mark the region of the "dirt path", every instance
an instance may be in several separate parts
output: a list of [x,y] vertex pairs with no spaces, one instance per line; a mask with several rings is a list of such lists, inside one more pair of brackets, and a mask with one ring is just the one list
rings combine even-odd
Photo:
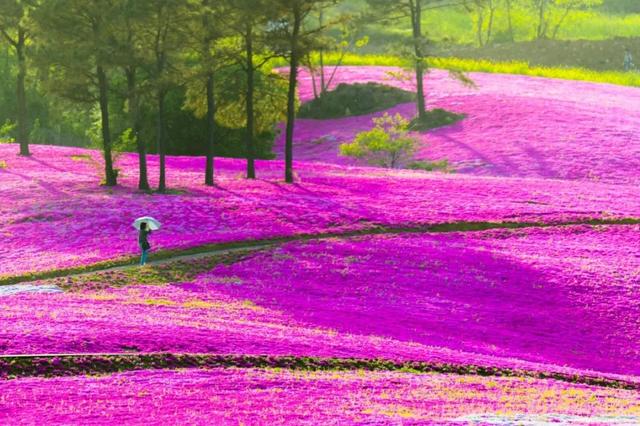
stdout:
[[[216,250],[194,254],[178,255],[166,258],[154,260],[149,260],[146,264],[150,267],[177,262],[195,260],[216,255],[223,255],[238,252],[247,252],[256,251],[274,246],[275,244],[256,245],[249,248],[235,248]],[[22,293],[60,293],[65,291],[63,289],[53,284],[39,284],[37,280],[10,284],[6,284],[0,285],[0,297],[4,297]],[[103,273],[130,270],[134,268],[140,268],[138,263],[110,267],[103,269],[97,269],[85,272],[77,273],[55,277],[56,278],[72,277],[79,278],[99,273]]]
[[[351,238],[361,236],[411,234],[412,233],[439,233],[472,232],[506,229],[542,228],[588,225],[627,226],[640,224],[640,218],[619,218],[617,219],[596,219],[561,222],[540,223],[536,222],[464,222],[429,225],[410,227],[377,227],[357,230],[311,234],[303,234],[259,240],[250,240],[227,243],[205,245],[188,249],[162,250],[151,254],[148,264],[152,266],[225,254],[250,250],[259,250],[290,242],[317,240],[327,238]],[[127,270],[138,267],[138,256],[130,256],[125,258],[73,268],[41,272],[19,276],[0,277],[0,286],[7,286],[20,284],[31,285],[38,281],[53,278],[74,277],[83,276],[93,273]]]

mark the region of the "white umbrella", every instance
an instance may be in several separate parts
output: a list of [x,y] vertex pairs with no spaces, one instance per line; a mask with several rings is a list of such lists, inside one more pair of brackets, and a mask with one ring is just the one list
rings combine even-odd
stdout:
[[157,220],[151,217],[146,216],[148,217],[143,217],[139,218],[134,221],[133,226],[135,229],[140,230],[141,225],[142,223],[146,223],[149,230],[156,231],[160,229],[161,227],[161,223]]

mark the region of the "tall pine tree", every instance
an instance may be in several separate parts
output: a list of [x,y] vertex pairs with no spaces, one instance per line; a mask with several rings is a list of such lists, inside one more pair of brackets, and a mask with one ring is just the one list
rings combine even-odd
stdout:
[[256,91],[256,73],[273,57],[267,51],[266,29],[267,25],[274,13],[273,5],[267,0],[226,0],[227,10],[229,11],[228,18],[225,23],[231,35],[237,41],[237,46],[235,58],[237,63],[244,72],[246,80],[245,106],[246,116],[246,143],[247,169],[246,178],[255,180],[256,174],[255,168],[256,148],[256,113],[255,109]]
[[139,162],[139,172],[138,189],[144,191],[150,191],[147,162],[147,144],[141,133],[142,124],[141,109],[142,96],[145,92],[143,88],[149,77],[148,67],[150,60],[146,54],[143,43],[145,38],[147,21],[147,0],[117,0],[114,11],[116,19],[114,23],[113,39],[118,47],[112,60],[125,76],[126,82],[126,90],[123,97],[126,101],[125,110],[127,114],[129,137],[135,141]]
[[44,67],[49,79],[49,89],[71,100],[80,102],[97,103],[100,110],[102,142],[105,167],[105,183],[108,187],[117,185],[117,176],[113,166],[112,143],[109,108],[110,82],[109,72],[112,67],[115,46],[113,40],[113,25],[115,14],[115,1],[103,0],[47,0],[32,14],[41,34],[38,60]]
[[293,174],[293,137],[296,115],[296,105],[297,85],[299,66],[302,59],[307,53],[315,48],[315,41],[323,27],[305,28],[304,23],[313,11],[321,13],[323,7],[338,2],[334,0],[276,0],[274,6],[278,8],[279,15],[277,20],[271,24],[275,51],[282,54],[289,62],[289,81],[287,111],[285,143],[285,182],[292,183],[294,179]]
[[16,89],[17,119],[17,141],[20,146],[20,155],[26,156],[30,156],[29,143],[29,131],[25,82],[27,75],[27,44],[33,33],[31,27],[30,14],[38,5],[38,1],[34,0],[0,0],[0,42],[4,41],[7,42],[15,54],[17,61]]
[[197,65],[192,67],[195,71],[195,80],[200,84],[204,84],[206,95],[206,111],[205,115],[207,123],[205,181],[205,185],[214,186],[214,159],[217,127],[215,118],[217,106],[215,93],[216,79],[216,72],[226,63],[223,52],[216,46],[227,34],[224,26],[220,24],[225,18],[228,11],[224,2],[218,2],[211,0],[199,0],[192,9],[191,34],[193,38],[193,46]]
[[166,111],[166,98],[175,82],[175,64],[179,59],[181,51],[186,48],[187,38],[184,31],[188,25],[189,15],[189,3],[179,0],[150,0],[146,2],[148,17],[146,21],[146,36],[145,47],[151,54],[151,66],[152,84],[155,92],[156,114],[156,136],[160,167],[158,186],[158,192],[165,192],[167,188],[166,169],[167,134]]
[[457,1],[455,0],[366,0],[377,18],[383,21],[390,20],[395,21],[408,18],[411,29],[412,56],[417,90],[417,118],[421,121],[425,119],[426,115],[426,106],[425,99],[424,78],[426,70],[427,48],[427,40],[424,35],[423,28],[423,19],[427,11],[431,9],[451,6],[457,4],[463,4],[464,0]]

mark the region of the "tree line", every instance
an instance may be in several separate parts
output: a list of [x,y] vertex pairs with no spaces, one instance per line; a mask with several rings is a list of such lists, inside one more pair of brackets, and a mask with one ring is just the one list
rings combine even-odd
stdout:
[[532,17],[531,24],[534,28],[535,39],[556,39],[562,26],[565,25],[572,12],[594,8],[603,5],[603,0],[466,0],[463,5],[472,15],[475,27],[476,39],[479,46],[483,46],[492,42],[495,36],[495,25],[497,14],[501,13],[507,20],[507,31],[503,36],[509,41],[515,41],[516,37],[515,33],[514,10],[525,10]]
[[[275,96],[282,105],[282,93],[267,93],[274,87],[286,86],[286,130],[285,181],[293,182],[292,144],[296,106],[297,70],[305,51],[314,48],[314,38],[324,28],[307,25],[308,15],[337,2],[331,0],[34,0],[1,0],[0,35],[13,51],[18,63],[16,77],[16,138],[22,155],[30,155],[25,82],[28,66],[34,66],[33,77],[51,93],[72,102],[96,106],[99,113],[99,136],[104,157],[105,185],[116,186],[118,178],[113,159],[112,111],[115,100],[122,100],[127,122],[125,137],[134,142],[139,156],[139,189],[150,190],[146,157],[150,141],[140,137],[140,129],[148,118],[141,114],[141,103],[152,105],[155,124],[155,145],[159,158],[160,170],[157,188],[160,192],[167,190],[166,163],[167,125],[166,106],[168,95],[178,85],[186,91],[186,106],[205,117],[207,122],[206,185],[214,185],[214,148],[218,139],[216,119],[243,125],[247,162],[247,178],[255,178],[256,134],[263,126],[261,115]],[[273,58],[283,58],[290,64],[288,77],[265,70]]]
[[[549,8],[565,4],[592,3],[597,0],[366,0],[367,7],[358,14],[335,12],[344,0],[0,0],[0,40],[11,50],[16,61],[15,84],[15,133],[21,155],[30,155],[27,89],[28,79],[44,93],[69,104],[89,108],[95,113],[94,136],[103,150],[105,185],[117,185],[118,171],[114,165],[114,144],[124,144],[136,150],[139,158],[139,190],[151,189],[147,169],[147,152],[152,148],[158,154],[160,167],[157,189],[161,192],[167,189],[166,158],[169,132],[167,115],[174,107],[173,94],[179,89],[184,95],[183,108],[206,121],[206,154],[205,185],[214,185],[214,156],[225,128],[238,129],[246,160],[246,178],[256,178],[255,162],[261,134],[272,130],[278,122],[285,121],[285,182],[293,182],[293,138],[298,101],[296,94],[299,67],[305,66],[311,71],[317,97],[330,87],[334,72],[326,72],[322,55],[327,50],[342,51],[361,42],[356,36],[358,27],[364,23],[376,22],[406,25],[411,34],[402,53],[412,60],[417,90],[417,120],[426,114],[424,80],[430,43],[423,27],[424,17],[432,10],[445,7],[465,7],[475,13],[485,13],[499,3],[507,7],[516,2],[533,2],[541,8],[540,15],[543,20]],[[288,72],[272,73],[271,65],[276,58],[288,64]],[[315,78],[319,80],[320,89],[316,90]],[[479,27],[487,32],[485,23]]]

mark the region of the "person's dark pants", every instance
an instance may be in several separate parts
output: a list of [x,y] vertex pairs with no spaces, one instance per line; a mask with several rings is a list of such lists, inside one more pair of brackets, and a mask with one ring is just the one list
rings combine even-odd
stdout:
[[148,255],[149,249],[147,249],[141,248],[142,252],[140,260],[140,266],[142,266],[146,264]]

